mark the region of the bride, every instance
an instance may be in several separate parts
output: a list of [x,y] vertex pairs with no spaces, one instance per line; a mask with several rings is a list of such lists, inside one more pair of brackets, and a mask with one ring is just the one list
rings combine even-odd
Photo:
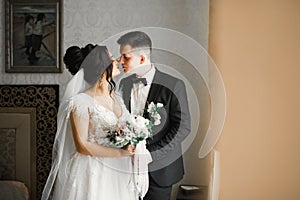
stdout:
[[[42,200],[52,199],[57,200],[94,200],[98,199],[131,200],[137,199],[144,196],[148,188],[148,183],[147,168],[144,172],[144,176],[137,177],[134,170],[139,163],[134,163],[138,154],[135,154],[135,148],[129,145],[122,149],[111,146],[106,136],[105,131],[122,119],[126,119],[130,115],[121,98],[118,94],[114,92],[115,85],[113,78],[120,74],[117,61],[112,56],[105,46],[93,45],[89,44],[85,48],[81,48],[74,46],[68,48],[64,57],[64,62],[69,70],[74,76],[68,84],[58,112],[58,126],[53,148],[52,167],[42,195]],[[151,160],[150,155],[145,146],[138,145],[136,151],[143,152],[143,156],[147,158],[141,167],[145,167]]]

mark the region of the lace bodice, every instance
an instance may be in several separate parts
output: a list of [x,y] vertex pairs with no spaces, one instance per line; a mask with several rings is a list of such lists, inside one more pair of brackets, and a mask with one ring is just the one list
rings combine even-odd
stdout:
[[[100,144],[106,146],[112,146],[109,141],[107,137],[107,131],[113,126],[120,120],[125,120],[130,114],[125,105],[120,95],[116,93],[116,98],[122,109],[122,113],[120,117],[117,117],[114,113],[103,106],[95,102],[92,97],[85,93],[81,93],[71,98],[69,109],[71,110],[75,108],[78,115],[87,116],[88,113],[88,117],[89,123],[88,131],[89,141]],[[81,120],[86,120],[85,118]]]

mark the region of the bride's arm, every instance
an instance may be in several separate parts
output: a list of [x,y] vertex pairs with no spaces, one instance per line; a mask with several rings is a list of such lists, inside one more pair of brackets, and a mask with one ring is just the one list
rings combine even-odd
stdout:
[[88,141],[88,135],[89,117],[88,113],[81,113],[79,116],[76,111],[72,110],[70,114],[70,119],[72,130],[74,141],[76,148],[77,151],[82,154],[100,157],[120,157],[133,155],[133,154],[126,150],[125,150],[114,148],[107,147],[91,142]]

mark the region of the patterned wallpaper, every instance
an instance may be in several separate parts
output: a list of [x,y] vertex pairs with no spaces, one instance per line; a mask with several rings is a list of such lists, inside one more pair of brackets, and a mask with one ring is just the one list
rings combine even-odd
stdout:
[[[125,1],[119,0],[64,0],[62,21],[63,27],[63,52],[71,45],[76,45],[83,46],[88,43],[99,43],[107,38],[120,32],[134,28],[145,27],[159,27],[172,29],[183,33],[193,38],[206,48],[208,43],[208,27],[209,5],[209,0],[142,0],[129,0]],[[4,43],[3,41],[0,50],[1,69],[0,72],[0,84],[60,84],[60,97],[62,97],[66,84],[71,77],[68,71],[58,74],[41,74],[5,73]],[[0,26],[0,38],[4,41],[4,34],[5,28],[3,14],[0,14],[1,21]],[[2,6],[1,13],[4,13],[4,0],[0,0]]]

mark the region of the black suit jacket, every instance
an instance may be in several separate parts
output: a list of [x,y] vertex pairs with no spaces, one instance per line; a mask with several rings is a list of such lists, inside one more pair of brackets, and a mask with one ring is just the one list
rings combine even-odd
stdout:
[[[181,143],[190,132],[190,117],[185,86],[183,81],[167,74],[163,73],[156,69],[156,71],[151,85],[147,100],[147,102],[161,103],[165,106],[159,110],[161,117],[161,124],[153,127],[154,137],[147,139],[147,148],[151,153],[153,160],[149,165],[149,174],[158,185],[163,186],[170,186],[182,179],[184,173],[184,169],[182,155]],[[131,80],[131,76],[121,79],[120,87],[126,108],[130,111],[131,90],[133,85]]]

